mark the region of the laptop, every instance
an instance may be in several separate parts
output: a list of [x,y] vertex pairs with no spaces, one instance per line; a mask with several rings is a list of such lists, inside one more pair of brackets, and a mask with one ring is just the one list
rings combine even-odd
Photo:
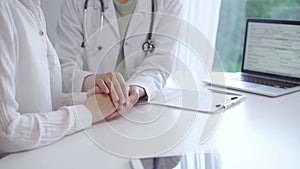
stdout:
[[220,87],[224,87],[271,97],[275,97],[298,91],[300,90],[300,21],[282,20],[260,19],[248,18],[246,24],[243,54],[241,68],[241,72],[233,73],[225,73],[225,78],[222,84],[221,80],[212,81],[206,81],[206,83]]

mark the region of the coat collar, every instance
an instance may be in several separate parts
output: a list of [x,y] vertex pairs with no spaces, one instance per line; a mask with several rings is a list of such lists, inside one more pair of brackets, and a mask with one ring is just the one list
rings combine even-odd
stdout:
[[36,7],[34,6],[40,6],[40,0],[19,0],[20,4],[21,3],[27,8],[34,14],[36,14]]
[[39,0],[32,0],[33,4],[38,5],[40,5],[41,1]]
[[[134,10],[134,17],[132,17],[130,22],[129,27],[127,34],[127,36],[129,36],[134,33],[136,29],[140,26],[146,17],[144,17],[146,14],[151,12],[152,4],[152,0],[137,0],[135,9]],[[117,36],[121,36],[119,34],[118,22],[117,20],[115,8],[112,0],[103,0],[104,2],[104,6],[105,10],[104,15],[104,19],[105,19],[107,23],[111,23],[113,25],[111,25],[114,31],[117,35]],[[100,6],[100,2],[98,2],[99,4]]]
[[41,3],[41,1],[39,0],[19,0],[19,2],[21,2],[24,6],[29,7],[36,5],[40,5]]

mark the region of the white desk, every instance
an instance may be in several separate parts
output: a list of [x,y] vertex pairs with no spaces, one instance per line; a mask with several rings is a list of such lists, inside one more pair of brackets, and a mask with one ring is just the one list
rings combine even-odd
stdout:
[[[197,150],[213,150],[219,154],[223,168],[238,169],[280,169],[284,168],[293,169],[300,168],[300,131],[300,112],[299,108],[300,100],[300,92],[276,98],[270,98],[249,94],[245,94],[247,98],[244,102],[224,112],[222,118],[214,135],[204,144],[199,144],[200,136],[203,132],[204,124],[209,117],[205,114],[196,114],[192,112],[181,112],[177,110],[167,108],[165,109],[155,106],[139,106],[135,111],[127,113],[126,117],[131,119],[119,118],[108,123],[114,130],[126,135],[130,138],[152,138],[149,136],[158,136],[159,132],[177,139],[171,145],[165,144],[165,140],[153,140],[149,142],[131,142],[125,139],[119,139],[109,132],[107,132],[107,125],[103,123],[96,125],[87,131],[97,136],[108,137],[111,139],[104,139],[101,144],[105,146],[109,142],[117,148],[110,147],[105,149],[111,151],[119,151],[122,156],[115,155],[117,152],[111,153],[100,148],[89,139],[84,132],[80,132],[65,138],[52,145],[36,150],[10,155],[0,160],[0,169],[54,169],[77,169],[85,168],[92,169],[96,168],[115,169],[131,169],[130,160],[126,156],[140,156],[144,151],[146,156],[154,152],[159,153],[165,147],[165,154],[169,154]],[[162,143],[162,147],[154,148],[158,141]],[[193,125],[185,125],[190,123],[189,119],[195,119]],[[185,130],[189,131],[187,136],[183,137],[182,134]],[[181,128],[176,128],[176,123],[185,126]],[[186,115],[179,118],[184,120],[178,121],[180,113]],[[180,138],[185,138],[180,144],[177,144]],[[153,113],[142,113],[146,109]],[[167,137],[158,137],[158,139],[162,138],[167,139]],[[162,109],[164,113],[159,113]],[[192,126],[191,131],[188,126]]]

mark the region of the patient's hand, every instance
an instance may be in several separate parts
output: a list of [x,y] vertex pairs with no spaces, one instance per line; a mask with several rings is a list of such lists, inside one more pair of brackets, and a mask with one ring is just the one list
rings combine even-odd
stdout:
[[96,91],[100,90],[97,86],[92,89],[90,89],[87,93],[88,98],[86,102],[85,101],[85,106],[92,112],[93,118],[93,123],[98,122],[104,119],[106,120],[110,120],[121,114],[123,112],[133,107],[142,96],[143,98],[146,94],[145,89],[139,86],[130,86],[129,92],[128,95],[130,101],[129,102],[122,105],[122,109],[116,109],[113,104],[110,97],[108,95],[104,94],[98,94],[94,95],[94,93],[99,93]]
[[90,111],[92,113],[93,123],[99,122],[117,111],[112,102],[109,96],[110,95],[102,94],[95,94],[97,95],[92,95],[88,97],[88,98],[84,104]]
[[122,111],[118,110],[117,110],[105,118],[106,120],[110,120],[119,115],[123,112],[131,108],[136,104],[139,99],[140,98],[145,96],[146,94],[145,90],[144,89],[144,88],[137,86],[130,86],[129,91],[129,102],[128,104],[124,104],[121,110]]
[[123,105],[129,102],[128,93],[128,87],[121,74],[117,72],[111,72],[107,73],[94,75],[90,75],[86,77],[85,76],[84,82],[82,87],[82,91],[87,92],[96,87],[97,87],[97,90],[93,90],[95,94],[105,94],[109,95],[115,107],[120,111],[122,111]]

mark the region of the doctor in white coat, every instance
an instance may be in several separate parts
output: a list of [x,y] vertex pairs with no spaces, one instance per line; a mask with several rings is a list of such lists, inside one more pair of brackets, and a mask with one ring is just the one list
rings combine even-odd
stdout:
[[[173,63],[175,59],[171,54],[174,49],[176,41],[176,35],[178,32],[178,26],[173,17],[178,15],[181,8],[180,0],[102,0],[64,0],[61,12],[61,16],[57,28],[55,42],[55,46],[62,65],[63,88],[64,92],[85,91],[97,85],[105,91],[103,86],[107,86],[109,92],[102,92],[109,94],[118,111],[127,106],[128,96],[128,89],[118,85],[113,85],[104,78],[109,72],[121,72],[129,87],[129,96],[134,95],[139,98],[143,97],[148,99],[152,98],[157,90],[163,88],[172,70]],[[154,42],[155,48],[153,52],[143,52],[142,47],[145,42],[150,40]],[[153,32],[150,39],[148,34]],[[114,92],[116,97],[111,96]]]
[[[8,153],[32,149],[47,145],[55,142],[65,136],[80,130],[91,126],[93,122],[97,122],[102,119],[103,115],[99,114],[99,111],[108,115],[114,112],[115,108],[107,95],[102,94],[90,96],[86,102],[87,93],[65,94],[61,93],[61,71],[58,57],[46,33],[46,26],[44,16],[40,6],[40,0],[1,0],[0,3],[0,154]],[[100,109],[98,109],[95,103],[96,99]]]

